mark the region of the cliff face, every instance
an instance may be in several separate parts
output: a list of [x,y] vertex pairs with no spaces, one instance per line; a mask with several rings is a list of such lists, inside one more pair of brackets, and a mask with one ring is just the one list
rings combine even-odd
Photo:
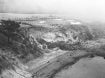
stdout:
[[63,48],[67,48],[67,50],[70,50],[70,46],[72,46],[76,44],[77,45],[78,43],[78,46],[82,46],[80,45],[82,41],[83,42],[84,42],[88,40],[92,40],[94,38],[92,33],[90,31],[88,27],[83,25],[74,25],[74,26],[70,24],[68,25],[64,25],[64,27],[52,28],[49,29],[45,31],[44,32],[42,28],[42,31],[41,31],[37,33],[43,32],[40,36],[36,36],[35,38],[34,34],[36,33],[32,33],[33,36],[40,45],[42,45],[42,47],[46,46],[47,49],[50,49],[57,48],[57,47],[61,49],[61,48],[65,49]]

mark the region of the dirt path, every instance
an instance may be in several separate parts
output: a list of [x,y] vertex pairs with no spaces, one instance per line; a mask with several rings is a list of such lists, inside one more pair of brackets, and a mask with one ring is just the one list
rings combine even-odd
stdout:
[[32,72],[35,71],[33,72],[38,71],[34,69],[36,69],[38,68],[38,70],[48,64],[51,62],[57,57],[68,52],[69,51],[65,51],[59,50],[58,51],[54,51],[50,53],[45,55],[44,57],[36,59],[31,61],[27,64],[29,68],[28,71],[30,72]]

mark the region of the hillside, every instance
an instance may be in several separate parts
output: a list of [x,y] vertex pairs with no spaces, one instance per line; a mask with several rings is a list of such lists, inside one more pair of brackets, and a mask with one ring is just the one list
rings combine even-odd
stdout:
[[[104,49],[105,43],[105,36],[104,25],[103,28],[99,28],[100,24],[90,24],[72,19],[67,19],[55,16],[49,15],[39,15],[35,14],[31,15],[17,14],[0,14],[0,77],[3,78],[50,78],[54,78],[55,74],[62,69],[67,65],[71,65],[75,64],[78,60],[84,57],[93,57],[98,56],[105,57]],[[34,74],[39,73],[38,77]]]

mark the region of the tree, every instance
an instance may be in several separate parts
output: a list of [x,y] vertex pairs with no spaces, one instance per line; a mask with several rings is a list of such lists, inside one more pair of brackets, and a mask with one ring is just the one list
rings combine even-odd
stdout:
[[20,26],[18,22],[13,21],[9,20],[1,20],[0,31],[0,32],[6,36],[7,36],[8,40],[9,43],[11,41],[9,40],[13,38],[12,37],[17,35],[17,32]]

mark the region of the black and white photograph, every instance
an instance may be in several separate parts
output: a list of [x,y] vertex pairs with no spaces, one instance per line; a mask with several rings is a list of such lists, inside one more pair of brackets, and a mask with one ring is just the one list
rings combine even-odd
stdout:
[[0,78],[105,78],[105,0],[0,0]]

